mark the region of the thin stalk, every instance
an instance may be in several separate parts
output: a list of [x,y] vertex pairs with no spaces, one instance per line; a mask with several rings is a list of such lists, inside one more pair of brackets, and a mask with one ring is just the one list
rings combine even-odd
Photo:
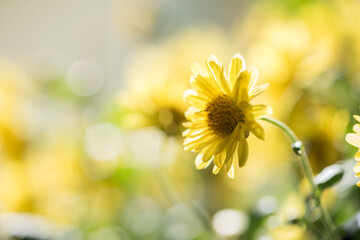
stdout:
[[332,220],[329,214],[326,209],[322,205],[320,199],[320,194],[314,182],[313,178],[313,174],[308,157],[304,148],[301,142],[295,134],[287,125],[280,121],[276,119],[269,117],[263,117],[260,119],[270,123],[280,128],[288,137],[292,145],[292,147],[296,155],[298,155],[301,161],[300,161],[304,171],[305,175],[309,182],[311,187],[313,198],[315,199],[317,207],[318,207],[321,213],[321,220],[328,234],[328,238],[337,240],[341,238],[340,237]]
[[[179,198],[177,196],[167,182],[164,178],[162,173],[160,171],[158,172],[154,172],[155,177],[161,190],[170,203],[174,205],[180,202]],[[208,217],[201,211],[195,203],[189,200],[185,202],[188,203],[195,214],[200,220],[203,224],[205,228],[210,228],[210,225]]]
[[[173,188],[170,180],[169,177],[165,177],[165,175],[161,169],[157,169],[159,170],[154,171],[155,178],[160,188],[160,189],[169,202],[174,205],[180,202],[180,198],[177,193]],[[209,228],[210,230],[210,221],[207,215],[204,213],[202,211],[194,202],[188,199],[184,200],[191,208],[200,221],[202,222],[205,228]],[[161,146],[162,148],[162,153],[165,152],[166,146],[167,141],[163,141]],[[160,157],[160,162],[164,162],[163,156],[162,154]]]

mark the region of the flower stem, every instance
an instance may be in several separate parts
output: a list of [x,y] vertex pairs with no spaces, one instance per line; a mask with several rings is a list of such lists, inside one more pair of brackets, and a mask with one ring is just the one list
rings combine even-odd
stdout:
[[[165,179],[161,171],[154,171],[154,175],[157,182],[162,192],[169,202],[174,205],[179,203],[182,202],[169,185],[169,181]],[[189,205],[195,214],[202,223],[204,226],[204,228],[206,228],[210,229],[210,224],[208,216],[192,201],[188,200],[183,202]]]
[[316,205],[319,209],[321,214],[321,220],[328,234],[328,239],[340,239],[336,228],[329,214],[326,209],[322,205],[320,199],[320,193],[313,180],[313,174],[308,157],[302,143],[291,129],[287,125],[280,121],[276,119],[269,117],[263,117],[260,119],[270,123],[278,127],[288,136],[290,141],[292,145],[292,148],[295,154],[299,156],[305,175],[309,182],[311,187],[313,197],[316,203]]

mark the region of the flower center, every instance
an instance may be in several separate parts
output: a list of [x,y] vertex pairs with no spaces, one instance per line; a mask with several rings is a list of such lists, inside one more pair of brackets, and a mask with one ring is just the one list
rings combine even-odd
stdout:
[[158,113],[157,114],[157,123],[158,127],[162,130],[168,135],[174,135],[178,134],[180,130],[179,127],[180,123],[184,121],[184,113],[175,108],[171,107],[163,107],[165,108],[160,108]]
[[217,135],[222,138],[229,136],[233,131],[236,127],[239,122],[244,122],[244,114],[239,108],[234,101],[225,94],[222,94],[217,96],[207,103],[205,111],[207,112],[207,119],[208,127]]

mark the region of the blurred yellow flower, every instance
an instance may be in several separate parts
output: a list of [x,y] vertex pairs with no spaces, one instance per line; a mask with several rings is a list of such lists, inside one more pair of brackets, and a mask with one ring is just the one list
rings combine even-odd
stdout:
[[[179,132],[179,124],[184,120],[183,111],[182,111],[185,107],[179,95],[179,89],[185,89],[184,83],[176,81],[159,80],[150,84],[139,85],[135,90],[130,93],[121,92],[118,98],[118,100],[122,105],[127,107],[131,111],[124,117],[124,125],[129,128],[134,129],[153,126],[157,127],[168,135],[177,135]],[[137,102],[134,102],[135,98]],[[132,102],[128,101],[131,99]]]
[[273,240],[298,240],[311,239],[315,239],[306,233],[306,228],[303,226],[301,226],[293,224],[288,224],[286,225],[280,226],[270,231],[270,234]]
[[[207,28],[197,28],[181,31],[168,38],[162,39],[160,44],[155,45],[145,46],[141,54],[128,61],[124,73],[124,80],[126,80],[127,90],[118,92],[116,102],[127,112],[122,117],[122,126],[132,129],[137,129],[146,127],[155,126],[167,135],[174,136],[180,135],[182,128],[182,124],[185,119],[183,114],[187,107],[185,103],[182,99],[182,95],[185,89],[189,88],[188,77],[191,74],[190,67],[194,61],[198,61],[202,59],[204,55],[208,55],[214,52],[222,56],[226,57],[226,46],[230,45],[225,35],[221,30],[211,27]],[[193,49],[189,53],[188,49]],[[198,47],[193,48],[194,44]]]
[[265,84],[255,87],[258,76],[258,72],[256,68],[246,69],[245,62],[241,55],[237,54],[232,58],[228,76],[225,76],[223,67],[213,55],[207,59],[207,69],[197,63],[193,65],[193,75],[190,81],[193,88],[184,92],[184,99],[190,106],[185,115],[189,121],[183,124],[188,129],[183,132],[185,150],[189,150],[199,152],[196,158],[195,162],[197,169],[205,169],[213,159],[214,163],[213,173],[216,174],[225,168],[225,171],[230,178],[234,178],[234,162],[238,159],[239,168],[245,165],[248,155],[248,144],[246,139],[250,132],[260,139],[264,139],[264,131],[261,125],[255,119],[271,112],[271,108],[265,105],[252,105],[248,102],[267,88],[269,84]]
[[307,230],[306,226],[302,223],[302,219],[303,219],[306,213],[306,204],[304,201],[302,196],[298,193],[292,192],[287,196],[285,200],[281,205],[277,215],[274,215],[267,220],[267,223],[270,236],[275,240],[293,240],[314,239],[314,236]]
[[2,158],[7,157],[19,159],[25,151],[26,141],[28,137],[28,126],[31,119],[29,119],[30,101],[35,89],[34,85],[25,75],[19,67],[0,57],[0,147],[1,151],[0,154]]
[[312,168],[315,173],[318,173],[328,166],[341,159],[343,150],[342,148],[343,144],[343,133],[345,132],[349,117],[347,111],[343,109],[337,109],[331,105],[325,104],[320,101],[315,99],[314,96],[307,94],[300,99],[292,111],[290,117],[290,126],[298,135],[303,141],[308,150],[309,159]]
[[[350,144],[358,148],[359,149],[357,153],[356,153],[354,157],[357,162],[357,163],[354,167],[355,176],[358,177],[360,177],[360,124],[358,123],[353,126],[353,129],[355,133],[348,133],[346,136],[346,141]],[[354,117],[359,123],[360,121],[360,116],[356,115],[354,115]],[[358,181],[356,185],[360,187],[360,181]]]
[[303,218],[305,214],[306,209],[306,206],[302,198],[299,194],[295,193],[290,193],[283,203],[279,211],[279,213],[283,218],[286,222],[292,221],[294,220]]
[[271,82],[272,86],[267,95],[268,104],[272,106],[279,120],[285,120],[291,112],[304,91],[314,90],[319,84],[330,83],[335,79],[338,73],[338,66],[340,55],[345,51],[340,51],[340,33],[338,29],[340,18],[328,3],[313,1],[309,4],[299,5],[299,10],[289,13],[289,9],[273,1],[263,1],[253,5],[245,18],[234,26],[235,35],[233,39],[246,50],[244,54],[249,62],[256,66],[262,74],[262,79],[266,82]]

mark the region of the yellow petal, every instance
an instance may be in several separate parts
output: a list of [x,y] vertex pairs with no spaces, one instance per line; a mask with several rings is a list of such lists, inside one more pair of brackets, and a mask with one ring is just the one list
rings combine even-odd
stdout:
[[217,167],[222,168],[224,164],[225,158],[225,152],[220,152],[220,153],[214,156],[214,163]]
[[201,75],[194,75],[196,76],[191,76],[190,81],[191,86],[198,91],[202,91],[205,94],[210,97],[214,95],[216,95],[220,92],[213,79],[214,78],[205,78]]
[[238,157],[238,161],[239,167],[243,167],[245,164],[247,160],[248,156],[249,149],[248,148],[248,144],[245,138],[246,137],[241,137],[238,146],[237,153]]
[[204,153],[202,161],[205,162],[210,161],[215,154],[214,154],[216,147],[217,143],[218,145],[217,141],[214,141],[213,143],[209,145],[209,146]]
[[199,109],[205,109],[206,107],[207,102],[193,97],[188,97],[186,100],[187,104],[191,106],[195,107]]
[[360,134],[360,124],[355,124],[353,127],[353,131],[358,134]]
[[237,103],[244,102],[248,102],[249,100],[248,87],[250,79],[249,73],[246,71],[242,72],[241,75],[243,75],[239,83],[240,84],[238,94]]
[[231,155],[231,157],[227,162],[226,160],[224,165],[225,167],[225,172],[228,173],[228,170],[229,172],[233,162],[233,155]]
[[223,68],[216,60],[212,59],[214,58],[216,59],[213,55],[213,58],[211,58],[211,56],[207,62],[207,64],[209,72],[211,72],[218,86],[223,90],[225,94],[230,95],[229,83],[227,81],[226,77],[225,77]]
[[346,136],[346,141],[350,144],[358,148],[360,148],[360,135],[353,133],[348,133]]
[[184,91],[184,96],[183,94],[184,99],[188,98],[189,97],[193,97],[204,101],[208,101],[209,99],[209,97],[199,91],[192,89],[188,89]]
[[188,135],[190,131],[190,129],[186,129],[186,130],[182,132],[182,135],[183,137]]
[[360,187],[360,181],[358,181],[356,185],[359,187]]
[[193,119],[206,121],[206,117],[207,115],[205,111],[204,110],[193,107],[189,107],[187,111],[185,113],[185,117],[189,120]]
[[221,67],[221,71],[220,76],[221,87],[226,94],[229,95],[231,94],[229,83],[225,75],[223,67]]
[[199,151],[203,148],[212,143],[215,139],[212,135],[208,134],[209,135],[203,135],[192,138],[185,138],[184,143],[184,150],[187,151],[191,150],[194,151]]
[[240,73],[246,69],[246,65],[244,60],[242,56],[239,54],[235,54],[231,60],[231,62],[229,70],[229,80],[231,88],[233,87]]
[[249,88],[250,90],[254,88],[256,84],[258,77],[259,73],[257,69],[258,68],[252,67],[249,69],[250,77]]
[[208,73],[207,68],[198,63],[195,62],[191,67],[191,69],[194,75],[200,74],[201,75],[206,78],[207,77],[209,77],[209,71]]
[[268,88],[270,84],[268,83],[261,85],[254,88],[250,90],[249,97],[250,100],[262,93],[262,92]]
[[192,89],[189,89],[185,91],[183,96],[185,101],[190,105],[197,108],[201,109],[205,109],[207,103],[208,97]]
[[356,173],[360,173],[360,163],[358,163],[354,166],[353,171]]
[[231,134],[220,142],[219,143],[216,147],[215,154],[217,154],[224,150],[224,149],[230,145],[238,135],[240,130],[240,125],[238,124]]
[[206,168],[211,162],[212,161],[204,162],[202,160],[204,152],[205,151],[202,151],[196,156],[195,160],[195,164],[197,169],[200,170]]
[[267,105],[262,105],[262,104],[260,105],[254,105],[252,108],[252,112],[255,118],[259,118],[266,115],[271,115],[272,113],[272,109],[271,107]]
[[204,128],[200,129],[186,129],[186,130],[182,132],[183,137],[196,137],[200,135],[202,135],[208,131],[208,128]]
[[200,143],[204,141],[206,141],[215,137],[209,132],[207,132],[203,135],[202,135],[194,137],[186,137],[184,140],[184,144],[185,146],[191,144],[193,144],[195,142]]
[[354,159],[359,162],[360,162],[360,150],[355,154]]
[[360,121],[360,116],[356,115],[353,115],[354,119],[358,121],[359,123]]
[[198,113],[204,110],[193,107],[189,107],[186,112],[190,114],[193,114]]
[[221,168],[220,168],[215,165],[214,166],[212,172],[213,174],[217,174],[223,169]]
[[196,166],[197,169],[200,170],[204,169],[208,167],[210,165],[211,161],[207,161],[209,162],[203,162]]
[[234,179],[235,175],[234,172],[234,168],[233,164],[232,164],[229,171],[228,170],[227,174],[229,178]]
[[207,62],[211,61],[214,62],[218,65],[220,65],[219,61],[218,60],[214,54],[211,54],[207,60]]
[[232,93],[233,99],[235,99],[236,102],[239,103],[242,101],[247,101],[248,97],[248,90],[247,86],[249,81],[249,75],[247,71],[242,71],[236,80]]
[[198,167],[202,162],[203,151],[200,151],[197,155],[195,159],[195,164],[197,169],[199,170]]
[[254,134],[257,137],[262,140],[264,140],[265,136],[265,134],[264,130],[261,125],[256,122],[255,121],[252,125],[252,129],[251,127],[250,132]]
[[[236,135],[232,141],[226,149],[226,155],[225,162],[230,162],[234,161],[232,159],[235,151],[238,144],[238,135],[240,134],[236,134]],[[226,173],[229,169],[226,168]],[[238,132],[240,132],[239,130]]]
[[206,121],[198,121],[192,122],[194,121],[190,121],[188,122],[184,122],[182,125],[187,128],[198,129],[202,128],[207,127],[207,125]]

